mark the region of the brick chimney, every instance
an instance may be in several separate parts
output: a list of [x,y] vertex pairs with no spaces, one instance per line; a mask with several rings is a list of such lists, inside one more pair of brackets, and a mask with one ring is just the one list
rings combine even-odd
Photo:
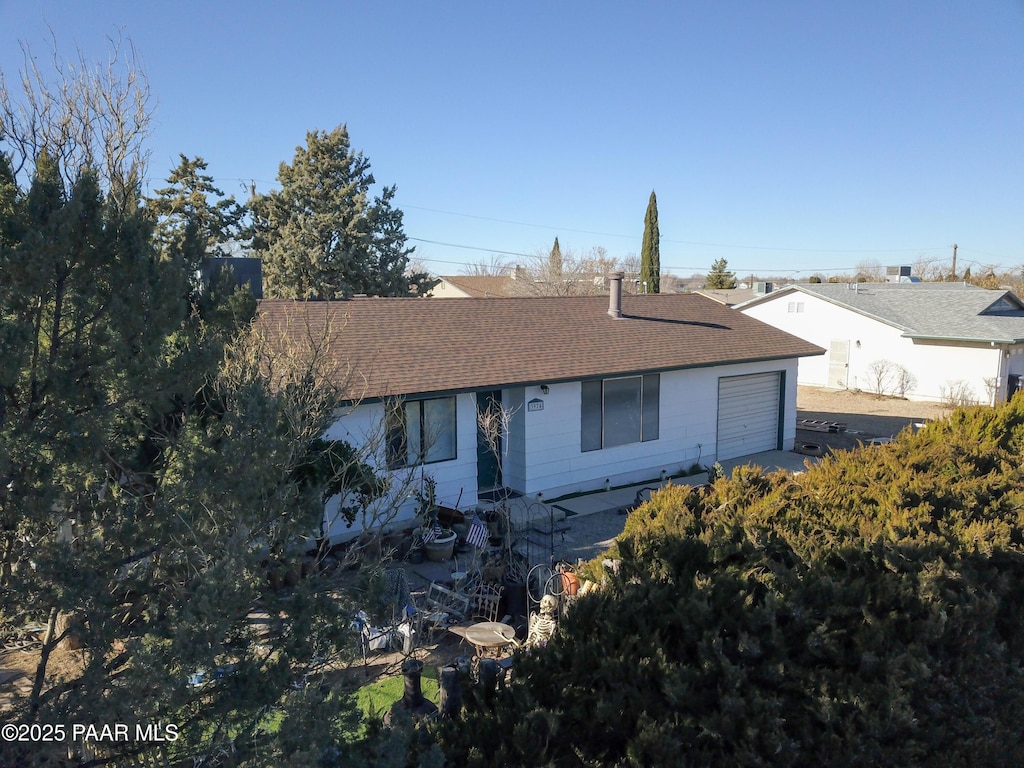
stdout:
[[610,291],[610,297],[608,313],[612,318],[618,319],[622,319],[622,284],[624,273],[620,271],[618,272],[613,272],[608,275]]

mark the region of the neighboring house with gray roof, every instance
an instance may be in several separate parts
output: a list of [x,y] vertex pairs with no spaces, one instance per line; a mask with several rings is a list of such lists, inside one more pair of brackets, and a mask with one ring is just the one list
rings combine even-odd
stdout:
[[[501,486],[527,496],[549,499],[569,493],[649,480],[693,466],[774,449],[792,449],[796,434],[796,375],[798,358],[823,353],[822,349],[705,298],[690,294],[622,295],[614,282],[611,296],[444,300],[372,298],[333,302],[262,301],[258,312],[261,329],[273,342],[299,346],[309,339],[328,338],[326,361],[345,373],[345,404],[327,436],[372,448],[370,458],[379,470],[391,472],[397,488],[428,475],[436,479],[438,500],[447,506],[473,507],[481,493]],[[501,441],[502,474],[481,443],[477,414],[498,403],[512,415]]]
[[1024,375],[1024,302],[1006,290],[988,290],[961,283],[826,283],[793,285],[735,306],[739,311],[827,349],[829,355],[800,361],[799,383],[815,386],[856,389],[904,396],[912,400],[969,400],[980,403],[1002,402],[1018,388]]

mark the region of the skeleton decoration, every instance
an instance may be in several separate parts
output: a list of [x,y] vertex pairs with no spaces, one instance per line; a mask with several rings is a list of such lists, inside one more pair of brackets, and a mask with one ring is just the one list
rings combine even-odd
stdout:
[[553,635],[557,627],[556,615],[558,606],[558,602],[555,596],[548,594],[541,599],[540,606],[540,612],[531,615],[530,627],[528,635],[524,645],[528,648],[538,647],[546,644]]

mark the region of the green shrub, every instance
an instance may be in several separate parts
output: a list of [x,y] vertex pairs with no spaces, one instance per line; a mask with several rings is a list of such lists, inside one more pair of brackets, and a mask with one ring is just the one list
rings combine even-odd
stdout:
[[916,434],[904,433],[892,444],[837,454],[798,476],[744,469],[704,490],[671,485],[630,515],[620,544],[608,555],[622,560],[620,570],[599,593],[581,598],[563,622],[563,631],[544,650],[516,656],[516,681],[492,703],[470,703],[462,725],[440,732],[452,765],[713,765],[1012,766],[1024,752],[1024,483],[1024,397],[998,409],[964,409]]

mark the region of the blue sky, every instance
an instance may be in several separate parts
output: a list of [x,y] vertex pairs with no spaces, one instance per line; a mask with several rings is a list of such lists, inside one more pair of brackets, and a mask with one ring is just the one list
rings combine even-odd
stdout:
[[66,56],[77,46],[90,58],[104,58],[108,37],[123,29],[140,53],[157,101],[149,173],[156,186],[183,154],[204,157],[221,188],[244,199],[249,180],[266,192],[309,130],[348,125],[353,145],[367,154],[378,182],[394,185],[419,259],[438,274],[451,274],[502,251],[512,261],[549,248],[556,235],[564,249],[582,251],[601,245],[614,257],[639,252],[648,194],[658,193],[662,267],[682,275],[705,270],[721,256],[741,275],[796,275],[849,271],[864,260],[890,264],[948,260],[958,243],[958,265],[1020,267],[1024,260],[1024,1],[964,2],[572,2],[217,2],[0,0],[0,66],[10,79],[22,66],[19,42],[28,42],[36,55],[48,52],[48,24]]

